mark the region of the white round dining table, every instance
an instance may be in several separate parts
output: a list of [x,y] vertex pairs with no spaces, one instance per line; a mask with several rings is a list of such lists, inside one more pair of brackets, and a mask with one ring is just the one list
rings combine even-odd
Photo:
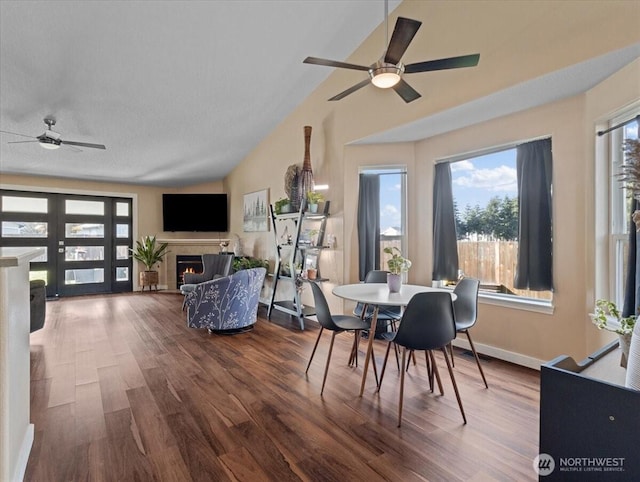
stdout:
[[[398,306],[405,307],[410,301],[413,296],[419,293],[430,292],[445,292],[450,293],[453,302],[457,297],[451,289],[437,288],[418,285],[403,284],[399,292],[395,293],[391,293],[386,283],[359,283],[336,286],[332,291],[333,294],[341,298],[372,306],[374,308],[371,320],[371,328],[369,332],[367,352],[364,365],[360,391],[360,397],[363,394],[366,380],[369,362],[373,357],[373,344],[375,329],[377,322],[378,311],[380,306]],[[367,310],[363,308],[363,317]]]

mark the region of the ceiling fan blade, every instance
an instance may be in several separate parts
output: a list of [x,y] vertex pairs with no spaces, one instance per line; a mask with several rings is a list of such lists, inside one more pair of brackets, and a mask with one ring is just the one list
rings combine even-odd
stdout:
[[[6,143],[27,143],[38,142],[38,140],[31,140],[29,141],[10,141]],[[25,137],[27,137],[26,135]]]
[[333,97],[327,100],[331,101],[335,101],[339,100],[364,87],[370,83],[370,79],[366,79],[358,83]]
[[79,142],[69,141],[61,141],[61,144],[63,144],[71,146],[77,146],[81,147],[94,148],[106,150],[106,146],[99,144],[95,144]]
[[422,62],[410,64],[405,66],[405,73],[413,73],[451,69],[459,68],[472,67],[478,65],[480,54],[473,54],[464,56],[454,57]]
[[2,130],[0,130],[0,132],[8,134],[16,135],[18,136],[30,138],[34,139],[36,137],[32,136],[26,135],[13,132]]
[[421,95],[407,83],[402,79],[396,84],[396,85],[392,87],[403,99],[407,103],[411,102],[421,97]]
[[368,71],[370,67],[348,63],[313,57],[308,57],[302,62],[305,63],[333,67],[349,69],[355,70]]
[[402,17],[398,17],[391,39],[388,46],[384,61],[387,63],[397,64],[399,62],[422,23],[420,21]]

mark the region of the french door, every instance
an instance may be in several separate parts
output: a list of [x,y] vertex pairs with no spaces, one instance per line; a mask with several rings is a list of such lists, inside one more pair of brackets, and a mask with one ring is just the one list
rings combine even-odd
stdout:
[[0,213],[1,227],[0,246],[29,247],[44,247],[45,255],[31,261],[30,279],[44,279],[47,285],[47,297],[98,293],[132,291],[132,262],[128,252],[132,244],[132,201],[128,198],[123,198],[0,190]]

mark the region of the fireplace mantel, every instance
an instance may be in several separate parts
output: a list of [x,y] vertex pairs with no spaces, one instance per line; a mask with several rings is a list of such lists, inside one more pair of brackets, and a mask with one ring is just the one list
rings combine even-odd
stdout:
[[167,238],[165,239],[158,239],[157,242],[163,243],[167,243],[170,245],[176,244],[177,245],[217,245],[219,246],[221,242],[228,242],[231,240],[227,238],[204,238],[200,239],[196,238]]

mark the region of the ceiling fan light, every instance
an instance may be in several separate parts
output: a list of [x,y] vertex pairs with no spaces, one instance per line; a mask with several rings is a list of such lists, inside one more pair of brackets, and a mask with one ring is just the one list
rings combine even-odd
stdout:
[[400,80],[400,76],[396,73],[382,73],[376,75],[372,77],[372,82],[376,87],[381,88],[390,88],[397,84]]
[[401,76],[404,70],[404,66],[400,63],[398,65],[378,63],[380,64],[375,67],[370,69],[369,72],[371,79],[371,81],[376,87],[384,89],[393,87],[401,80]]
[[53,150],[58,149],[61,145],[57,143],[56,142],[49,139],[40,139],[39,142],[40,146],[46,149]]

